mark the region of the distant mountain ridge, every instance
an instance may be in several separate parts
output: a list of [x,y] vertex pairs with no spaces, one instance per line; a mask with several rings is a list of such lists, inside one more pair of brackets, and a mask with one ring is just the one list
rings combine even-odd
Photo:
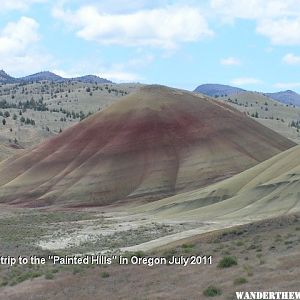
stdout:
[[227,85],[217,84],[203,84],[199,86],[193,91],[196,92],[201,93],[212,97],[219,96],[224,96],[246,91],[243,89]]
[[19,78],[19,80],[24,81],[43,81],[48,80],[46,81],[62,82],[66,80],[62,77],[54,73],[47,71],[43,71],[38,73],[33,74],[23,77]]
[[280,102],[287,104],[298,106],[300,106],[300,95],[295,92],[291,90],[285,90],[287,91],[283,91],[275,93],[266,93],[265,95]]
[[112,83],[112,82],[106,79],[101,78],[95,75],[85,75],[83,76],[70,79],[72,80],[88,83]]
[[[245,90],[240,88],[227,85],[217,84],[202,84],[197,87],[193,92],[200,93],[213,97],[228,96],[244,92],[249,92],[249,90]],[[286,90],[288,91],[283,91],[271,93],[256,92],[262,94],[274,100],[278,101],[282,103],[291,105],[300,106],[300,94],[290,90]]]
[[0,83],[11,83],[15,82],[16,79],[7,74],[4,70],[0,70]]
[[79,77],[71,78],[65,78],[58,75],[52,72],[48,71],[44,71],[29,75],[24,77],[16,78],[13,77],[7,74],[4,70],[0,70],[0,84],[11,83],[21,83],[47,81],[57,82],[76,81],[88,83],[112,83],[112,81],[100,77],[95,75],[87,75]]

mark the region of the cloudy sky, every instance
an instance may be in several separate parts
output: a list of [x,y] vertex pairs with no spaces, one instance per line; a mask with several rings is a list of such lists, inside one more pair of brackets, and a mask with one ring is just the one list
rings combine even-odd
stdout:
[[299,0],[184,0],[109,0],[105,1],[85,0],[1,0],[0,15],[0,67],[15,77],[44,70],[50,70],[62,76],[70,77],[86,74],[95,74],[119,82],[134,81],[148,83],[158,83],[192,90],[201,83],[216,83],[229,84],[253,90],[270,91],[292,89],[300,92],[300,9]]

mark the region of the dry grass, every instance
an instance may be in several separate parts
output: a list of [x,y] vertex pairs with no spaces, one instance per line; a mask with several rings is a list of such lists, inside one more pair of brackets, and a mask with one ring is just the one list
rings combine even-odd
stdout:
[[254,92],[243,92],[225,97],[220,97],[217,99],[225,102],[231,105],[240,111],[245,112],[250,116],[258,114],[258,118],[254,119],[269,128],[290,139],[299,144],[300,142],[300,134],[295,127],[291,127],[291,122],[299,120],[300,114],[300,108],[289,105],[284,104],[274,100],[267,97],[262,94]]
[[[104,299],[207,299],[205,291],[212,286],[223,293],[216,298],[224,300],[232,299],[235,291],[266,291],[279,290],[298,291],[298,279],[300,275],[300,238],[298,229],[300,221],[300,216],[286,216],[278,219],[270,220],[239,227],[233,229],[220,231],[193,238],[187,242],[193,245],[191,254],[184,252],[187,247],[181,245],[159,250],[147,255],[166,256],[172,251],[172,255],[190,255],[195,254],[200,255],[209,254],[213,255],[213,265],[202,265],[185,267],[168,265],[151,267],[131,265],[127,266],[113,265],[104,267],[87,268],[79,271],[63,270],[49,279],[42,277],[24,282],[12,287],[7,286],[0,289],[0,296],[8,300],[19,300],[23,299],[42,300],[55,299],[59,300],[72,299],[76,300],[83,299],[91,300],[96,298]],[[223,257],[225,252],[229,252],[231,256],[236,256],[239,265],[226,269],[218,269],[218,264]],[[261,266],[260,259],[265,259],[265,264]],[[278,240],[279,234],[283,239]],[[289,241],[288,245],[284,241]],[[262,249],[258,253],[257,249]]]

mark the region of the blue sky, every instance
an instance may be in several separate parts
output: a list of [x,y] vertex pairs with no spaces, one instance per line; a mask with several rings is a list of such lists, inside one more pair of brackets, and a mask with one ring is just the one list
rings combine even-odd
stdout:
[[86,74],[95,74],[119,82],[130,82],[157,83],[191,90],[201,83],[219,83],[233,85],[252,90],[269,91],[292,89],[300,92],[300,9],[299,0],[205,0],[201,1],[163,0],[159,1],[135,0],[88,1],[76,0],[1,0],[0,15],[0,67],[13,76],[20,76],[44,70],[50,70],[63,76],[70,77]]

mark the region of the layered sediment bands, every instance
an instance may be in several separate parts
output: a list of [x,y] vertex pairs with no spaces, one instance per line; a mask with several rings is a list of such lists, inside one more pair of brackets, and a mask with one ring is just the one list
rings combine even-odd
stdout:
[[183,193],[157,201],[153,203],[145,204],[135,208],[135,212],[141,212],[166,218],[175,218],[180,220],[189,219],[187,220],[200,219],[203,221],[213,220],[218,223],[224,221],[241,223],[270,218],[285,214],[299,213],[300,209],[300,146],[296,146],[281,153],[257,165],[230,178],[206,187]]
[[106,205],[122,201],[155,200],[204,186],[231,176],[257,164],[293,146],[294,143],[263,126],[233,108],[200,95],[160,86],[146,86],[103,111],[94,115],[29,151],[24,152],[5,161],[0,164],[0,201],[25,206],[37,206],[54,205],[75,206]]

